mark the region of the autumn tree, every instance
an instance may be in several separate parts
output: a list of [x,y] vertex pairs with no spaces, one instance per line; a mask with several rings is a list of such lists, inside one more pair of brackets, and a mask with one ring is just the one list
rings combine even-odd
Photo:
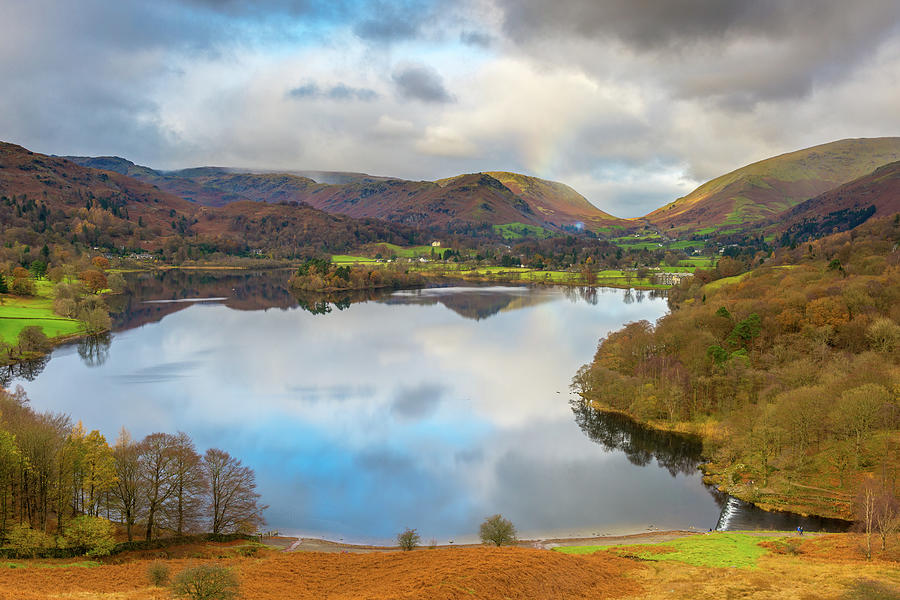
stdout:
[[107,277],[100,271],[92,269],[88,269],[78,273],[78,278],[90,292],[95,293],[99,292],[107,287]]
[[8,518],[15,498],[12,489],[16,478],[17,468],[21,461],[21,456],[13,434],[3,429],[3,421],[0,417],[0,538],[6,535],[9,524]]
[[92,265],[102,272],[110,268],[110,263],[108,259],[102,256],[94,256],[91,261]]
[[261,513],[264,507],[258,505],[259,494],[255,492],[256,485],[254,471],[248,467],[242,466],[241,461],[230,456],[227,452],[215,448],[207,450],[203,458],[203,466],[209,485],[209,508],[212,533],[216,534],[235,532],[253,532],[263,521]]
[[115,461],[112,449],[108,445],[104,436],[98,430],[93,430],[83,438],[83,453],[81,457],[83,504],[82,508],[83,512],[90,516],[99,516],[101,498],[115,486],[116,476]]
[[836,406],[834,417],[838,427],[846,437],[853,440],[857,466],[861,458],[863,440],[876,425],[883,407],[891,401],[890,392],[881,385],[868,383],[861,386],[845,391]]

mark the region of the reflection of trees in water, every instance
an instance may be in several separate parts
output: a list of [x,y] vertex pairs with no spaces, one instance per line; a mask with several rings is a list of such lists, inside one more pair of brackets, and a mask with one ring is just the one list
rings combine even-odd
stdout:
[[109,350],[111,343],[111,336],[107,333],[103,334],[90,336],[79,340],[77,350],[79,355],[87,366],[91,367],[95,367],[103,365],[109,357]]
[[322,315],[330,313],[335,308],[340,311],[348,309],[352,304],[374,300],[385,292],[377,290],[355,290],[329,293],[305,292],[294,292],[294,298],[300,308],[314,315]]
[[46,355],[39,357],[22,361],[15,364],[0,367],[0,387],[7,388],[14,379],[24,379],[28,381],[32,381],[43,371],[50,359],[50,355]]
[[600,292],[598,287],[583,287],[565,286],[563,289],[563,293],[566,298],[573,302],[583,301],[587,303],[595,306],[598,304]]
[[701,461],[702,444],[699,438],[688,435],[658,431],[645,426],[621,414],[605,412],[594,408],[588,403],[579,398],[575,398],[570,402],[576,422],[589,438],[609,450],[621,450],[631,463],[640,466],[647,466],[655,458],[658,464],[666,469],[673,475],[695,473]]

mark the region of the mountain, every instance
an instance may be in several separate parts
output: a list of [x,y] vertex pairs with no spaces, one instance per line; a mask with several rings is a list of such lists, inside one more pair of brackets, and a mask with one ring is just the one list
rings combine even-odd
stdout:
[[192,215],[194,207],[183,199],[122,174],[83,167],[64,159],[35,153],[17,145],[0,142],[0,195],[3,199],[0,212],[7,239],[14,236],[28,238],[27,231],[76,239],[88,244],[100,245],[125,244],[139,246],[152,238],[157,246],[168,236],[176,234],[179,226]]
[[774,229],[783,235],[786,242],[795,242],[851,229],[873,216],[884,217],[900,212],[900,160],[882,166],[868,174],[799,204],[779,215],[775,222]]
[[682,232],[712,227],[727,227],[762,221],[805,201],[869,173],[881,165],[900,160],[900,137],[846,139],[778,156],[754,163],[707,182],[686,196],[648,214],[643,218],[663,230],[673,229]]
[[[52,241],[77,242],[93,246],[152,250],[186,248],[202,254],[220,251],[240,254],[260,249],[284,258],[318,252],[338,253],[357,248],[362,244],[385,242],[404,245],[421,243],[420,234],[411,228],[374,219],[357,219],[344,215],[332,215],[305,204],[294,202],[261,204],[240,197],[224,206],[205,206],[185,199],[148,181],[197,187],[192,180],[159,173],[121,159],[106,157],[83,162],[113,169],[105,170],[80,165],[63,158],[35,153],[14,144],[0,142],[0,231],[5,241],[17,241],[27,246],[39,246]],[[122,172],[146,179],[138,180]]]
[[220,206],[243,200],[262,202],[302,202],[331,213],[344,214],[357,218],[374,218],[435,230],[465,233],[492,232],[491,226],[518,223],[556,230],[585,227],[595,229],[612,225],[630,226],[630,222],[616,218],[598,209],[570,187],[560,183],[508,172],[497,172],[465,174],[433,182],[371,176],[361,173],[300,171],[280,172],[211,167],[201,167],[168,172],[156,171],[117,157],[66,157],[80,165],[113,170],[139,179],[192,202],[209,206]]

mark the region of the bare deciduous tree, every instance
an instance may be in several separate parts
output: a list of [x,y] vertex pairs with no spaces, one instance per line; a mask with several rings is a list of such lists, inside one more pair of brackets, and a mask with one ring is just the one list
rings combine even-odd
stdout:
[[196,529],[200,524],[204,507],[205,495],[209,487],[202,464],[202,460],[189,436],[180,431],[175,437],[174,456],[172,466],[173,477],[172,481],[173,491],[164,509],[166,523],[179,536]]
[[230,456],[227,452],[215,448],[207,450],[203,459],[203,465],[209,484],[211,527],[214,534],[242,531],[251,532],[263,523],[262,510],[266,507],[257,505],[259,495],[255,490],[256,485],[254,471],[248,467],[242,466],[241,461]]
[[141,443],[138,461],[144,508],[146,512],[146,540],[152,539],[157,516],[174,492],[175,465],[177,438],[171,434],[159,433],[149,434]]
[[115,459],[116,485],[112,491],[114,505],[126,527],[127,536],[129,541],[133,541],[133,530],[139,507],[138,503],[141,492],[140,485],[141,479],[139,471],[139,464],[140,446],[133,441],[128,431],[123,426],[113,449],[113,454]]

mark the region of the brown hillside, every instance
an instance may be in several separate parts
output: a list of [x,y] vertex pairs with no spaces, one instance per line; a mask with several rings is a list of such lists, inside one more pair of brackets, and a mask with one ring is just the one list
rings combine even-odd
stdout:
[[900,159],[900,138],[862,138],[842,140],[782,155],[751,164],[705,183],[690,194],[648,214],[645,218],[662,229],[694,230],[712,226],[740,225],[767,219],[806,200],[871,172],[877,167]]
[[164,173],[136,165],[124,159],[113,157],[69,157],[82,165],[113,170],[137,178],[190,201],[209,206],[220,206],[243,200],[262,202],[303,202],[325,211],[359,218],[368,217],[421,227],[466,231],[509,223],[523,223],[556,229],[581,223],[592,229],[617,224],[629,226],[629,221],[618,219],[598,209],[570,187],[563,184],[508,172],[466,174],[434,182],[370,176],[360,173],[316,172],[300,171],[284,173],[212,167],[200,167]]
[[784,223],[789,225],[802,219],[821,219],[834,212],[851,209],[864,209],[871,206],[875,208],[874,215],[883,216],[892,214],[900,211],[900,161],[881,166],[873,172],[844,185],[837,187],[794,207],[781,216],[780,220],[788,220]]
[[[65,159],[34,153],[18,145],[0,142],[0,195],[20,202],[33,201],[47,213],[41,226],[61,235],[81,235],[86,243],[107,243],[113,240],[135,246],[153,247],[173,234],[177,228],[172,226],[173,221],[182,217],[192,219],[195,208],[191,203],[144,183],[118,173],[82,167]],[[19,226],[27,230],[27,218],[21,215],[4,224],[7,228]]]
[[624,224],[622,219],[613,216],[597,208],[571,187],[562,183],[506,172],[488,172],[487,174],[498,180],[532,206],[534,210],[549,220],[564,223],[583,222],[590,227],[603,227],[612,224]]
[[[0,231],[5,239],[33,246],[61,239],[97,246],[158,249],[170,242],[200,246],[209,251],[242,252],[265,249],[278,249],[277,256],[285,257],[314,252],[340,253],[367,243],[386,242],[406,245],[418,241],[412,229],[382,221],[329,214],[302,203],[260,204],[238,194],[238,200],[220,207],[200,205],[121,173],[81,166],[64,158],[42,155],[13,144],[0,143],[0,197],[6,198],[0,205]],[[117,158],[103,158],[91,162],[148,178],[173,189],[172,182],[197,189],[216,190],[183,178],[171,178]],[[271,182],[270,188],[279,200],[290,200],[292,196],[278,191],[298,180],[316,185],[312,180],[289,176],[253,176]],[[203,177],[231,177],[220,173],[203,173]],[[243,176],[236,174],[234,188]]]

